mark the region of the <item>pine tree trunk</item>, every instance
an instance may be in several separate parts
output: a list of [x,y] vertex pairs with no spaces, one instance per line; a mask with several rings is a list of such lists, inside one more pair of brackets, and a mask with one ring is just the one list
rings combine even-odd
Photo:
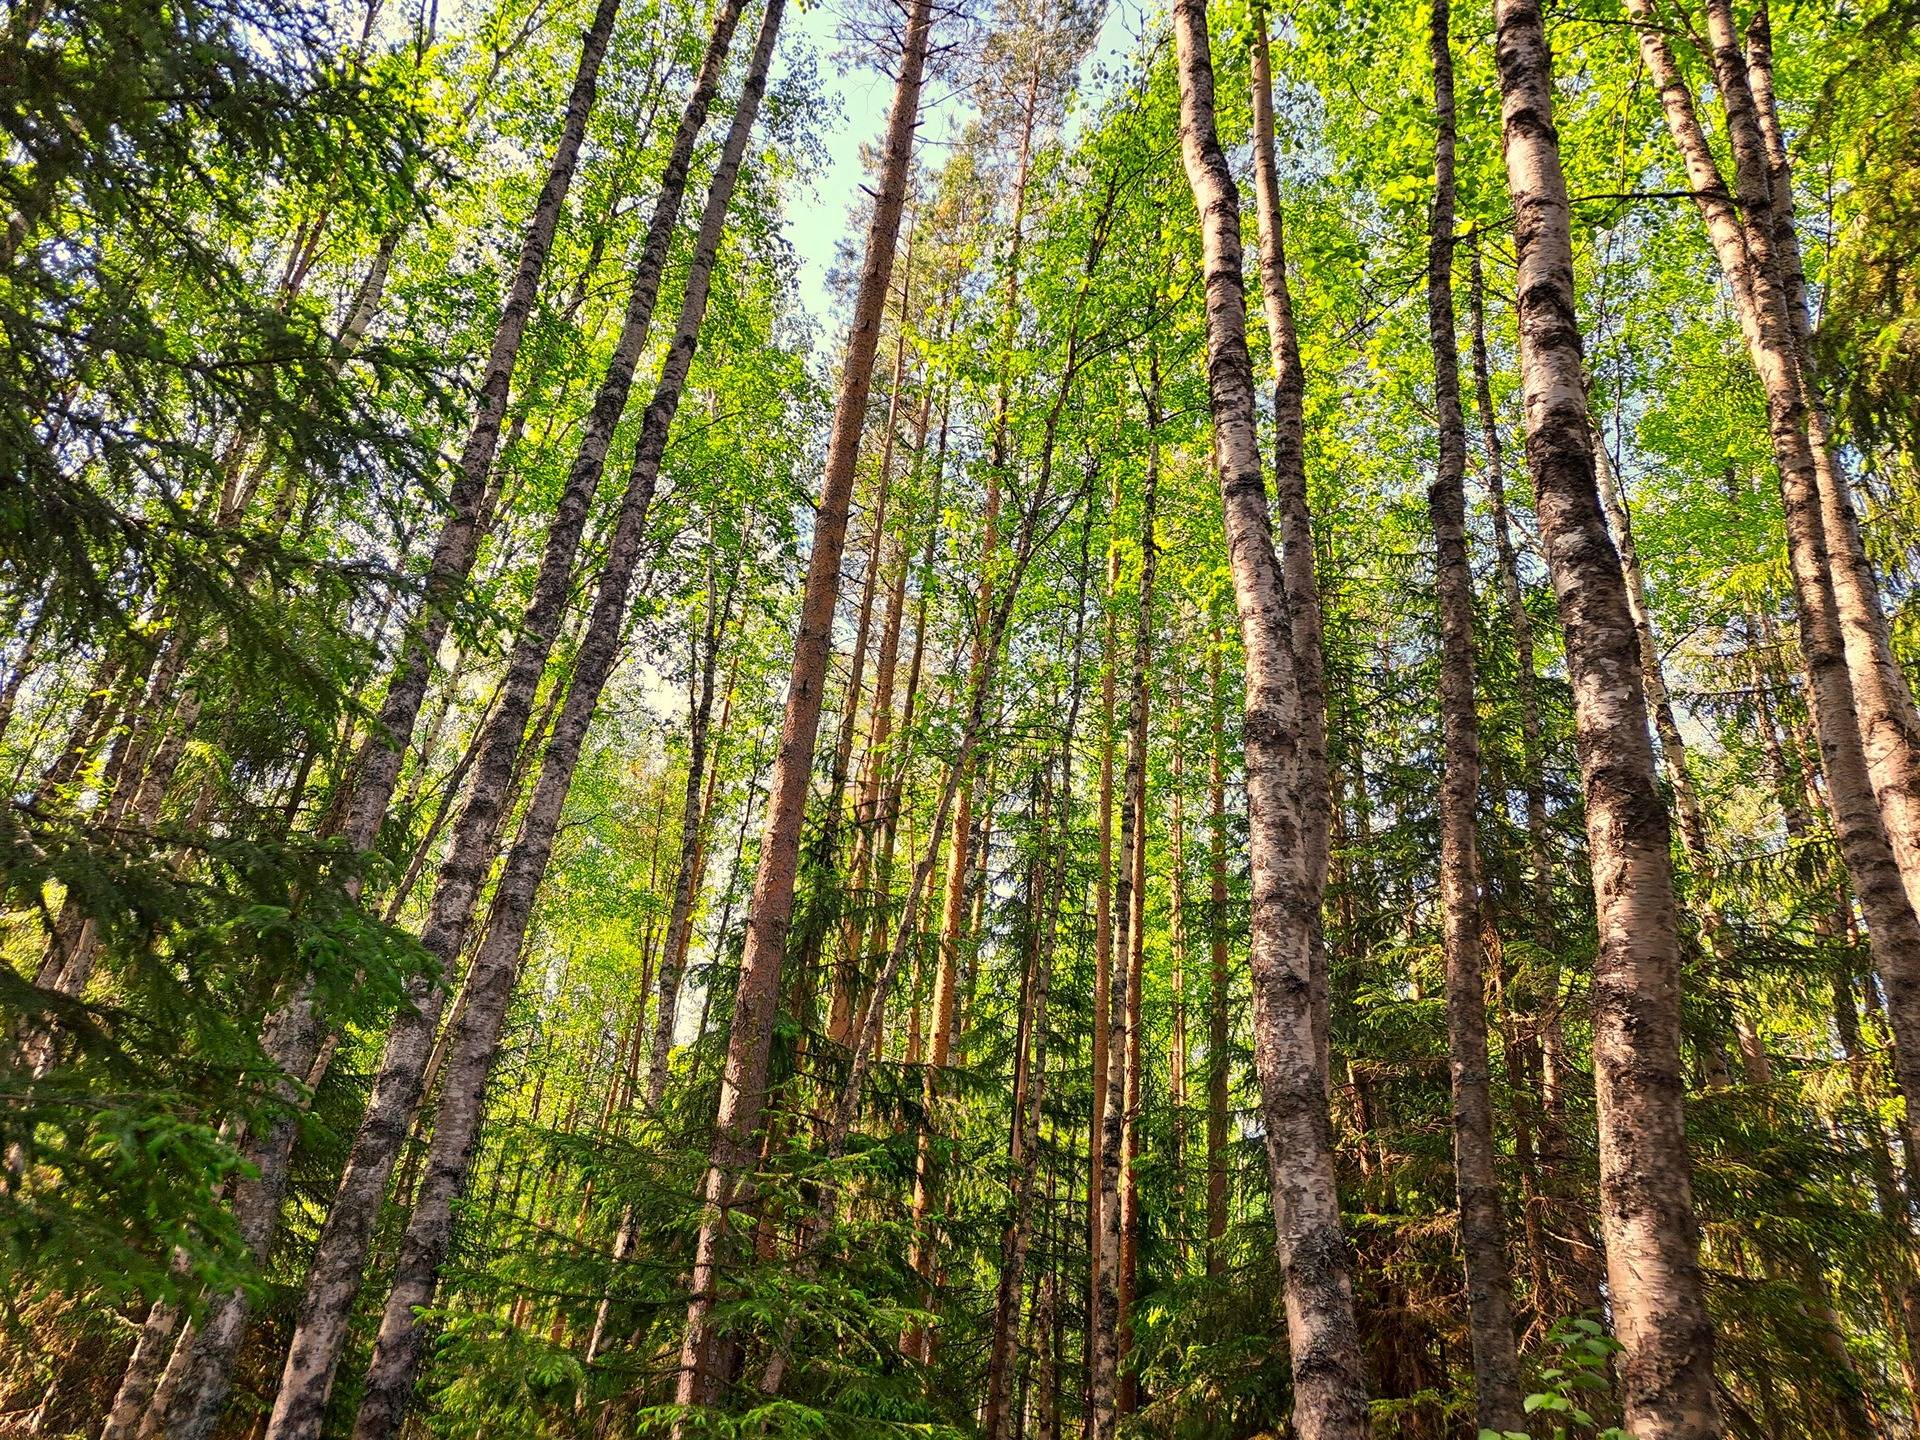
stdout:
[[725,1229],[741,1178],[754,1163],[754,1136],[764,1104],[771,1040],[798,868],[799,850],[845,543],[846,525],[882,316],[890,289],[932,22],[931,0],[914,0],[907,26],[829,445],[792,666],[753,893],[709,1163],[703,1186],[704,1211],[697,1241],[676,1397],[680,1405],[706,1404],[713,1393],[701,1362],[707,1350],[709,1319],[717,1294]]
[[[906,901],[887,956],[863,1004],[851,1038],[849,1067],[823,1129],[823,1145],[828,1161],[838,1160],[845,1151],[870,1066],[876,1054],[880,1021],[915,934],[921,897],[927,890],[963,779],[975,762],[999,658],[1025,573],[1035,555],[1043,518],[1055,499],[1050,488],[1054,442],[1076,370],[1074,353],[1078,311],[1069,330],[1067,371],[1047,421],[1037,477],[1021,516],[1002,593],[983,610],[978,638],[983,654],[982,664],[968,676],[967,702],[954,759],[943,776],[924,852],[915,866]],[[810,1275],[816,1250],[825,1237],[832,1196],[825,1191],[803,1224],[795,1247],[794,1270],[801,1275]],[[786,1373],[791,1329],[776,1342],[759,1383],[763,1395],[777,1395]]]
[[1320,894],[1312,834],[1325,820],[1314,807],[1310,721],[1289,586],[1276,555],[1258,447],[1251,361],[1246,341],[1238,192],[1216,130],[1213,71],[1204,0],[1176,0],[1174,19],[1180,87],[1182,156],[1201,224],[1206,283],[1207,359],[1217,469],[1221,480],[1227,539],[1247,672],[1245,751],[1253,871],[1251,968],[1254,988],[1255,1053],[1286,1303],[1294,1392],[1294,1426],[1302,1440],[1364,1440],[1369,1424],[1363,1367],[1335,1181],[1322,1028],[1315,1015],[1325,979],[1315,977]]
[[1564,1173],[1569,1152],[1563,1104],[1572,1080],[1564,1032],[1542,730],[1532,619],[1523,593],[1505,488],[1504,452],[1492,399],[1490,365],[1485,334],[1485,299],[1480,250],[1476,241],[1470,260],[1472,349],[1476,410],[1484,454],[1484,484],[1494,531],[1496,568],[1515,652],[1515,688],[1520,716],[1531,939],[1547,963],[1544,979],[1528,986],[1518,1005],[1525,1030],[1515,1037],[1523,1049],[1508,1062],[1518,1076],[1539,1078],[1515,1084],[1515,1095],[1539,1092],[1537,1151],[1540,1184],[1535,1187],[1564,1219],[1550,1248],[1558,1288],[1572,1312],[1601,1308],[1593,1224],[1581,1186]]
[[[1036,862],[1035,976],[1022,1009],[1022,1033],[1016,1056],[1016,1079],[1009,1149],[1013,1175],[1012,1216],[1003,1241],[1002,1275],[997,1293],[983,1424],[986,1440],[1011,1440],[1021,1432],[1027,1407],[1010,1402],[1019,1333],[1018,1294],[1030,1247],[1038,1177],[1034,1171],[1044,1116],[1047,1008],[1062,908],[1068,894],[1073,821],[1073,765],[1081,700],[1093,507],[1089,506],[1083,523],[1074,609],[1075,621],[1065,718],[1060,732],[1059,834],[1049,843],[1045,816],[1055,797],[1043,772],[1039,855]],[[1055,1277],[1050,1263],[1037,1283],[1029,1333],[1036,1360],[1032,1386],[1043,1415],[1056,1380],[1050,1354],[1054,1312]],[[1053,1170],[1050,1162],[1042,1244],[1050,1227],[1053,1195]]]
[[[847,688],[829,781],[825,851],[829,868],[833,862],[861,708],[874,605],[883,575],[895,429],[905,362],[906,293],[902,285],[902,330],[897,346],[873,510],[873,522],[856,621]],[[846,1044],[858,982],[858,937],[850,932],[833,965],[827,1036],[832,1043]],[[848,874],[849,901],[857,905],[865,861],[864,836],[857,833]],[[829,937],[823,933],[810,937],[812,946],[829,944]],[[912,245],[909,233],[906,261],[910,266]]]
[[[877,950],[883,945],[889,922],[895,848],[894,827],[886,789],[890,766],[900,646],[904,624],[909,563],[902,544],[896,540],[893,556],[882,564],[888,575],[887,596],[855,819],[859,831],[854,869],[856,910],[845,947],[855,993],[865,984],[861,976],[878,964],[879,955],[867,955],[869,945]],[[931,413],[931,388],[921,396],[909,479],[916,494]],[[849,1014],[859,1003],[858,993],[849,995]],[[862,971],[863,955],[874,963]]]
[[[913,1202],[914,1268],[926,1286],[931,1284],[936,1244],[929,1222],[940,1184],[934,1165],[931,1131],[940,1117],[942,1074],[948,1064],[957,1015],[960,948],[968,914],[967,883],[972,863],[973,774],[962,774],[950,834],[929,1051],[924,1080],[928,1129],[919,1137]],[[969,659],[969,685],[976,685],[988,659],[986,628],[992,599],[991,584],[997,562],[1003,479],[1008,465],[1008,429],[1015,327],[1017,323],[1021,252],[1037,91],[1030,85],[1017,163],[995,419],[984,497],[973,645]],[[925,1362],[930,1356],[931,1332],[914,1326],[903,1339],[903,1349]]]
[[1680,957],[1666,810],[1657,788],[1645,697],[1617,554],[1607,535],[1596,486],[1577,318],[1568,207],[1553,118],[1551,57],[1537,0],[1496,0],[1496,39],[1507,175],[1516,215],[1521,365],[1529,459],[1542,538],[1557,594],[1571,677],[1600,940],[1594,980],[1594,1031],[1602,1209],[1614,1320],[1623,1344],[1627,1427],[1644,1440],[1719,1436],[1712,1372],[1713,1337],[1704,1302],[1684,1130],[1679,1007]]

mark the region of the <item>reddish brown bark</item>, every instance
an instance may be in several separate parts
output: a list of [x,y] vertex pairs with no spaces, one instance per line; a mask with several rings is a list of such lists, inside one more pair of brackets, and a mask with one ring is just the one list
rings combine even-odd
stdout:
[[891,283],[932,21],[931,0],[914,0],[906,29],[828,450],[780,735],[725,1061],[715,1132],[703,1189],[704,1212],[697,1241],[676,1397],[682,1406],[709,1402],[712,1377],[705,1372],[710,1315],[718,1293],[725,1229],[742,1177],[755,1161],[754,1137],[764,1105],[774,1019],[798,872],[801,830],[819,722],[833,617],[838,600],[847,521],[881,322]]

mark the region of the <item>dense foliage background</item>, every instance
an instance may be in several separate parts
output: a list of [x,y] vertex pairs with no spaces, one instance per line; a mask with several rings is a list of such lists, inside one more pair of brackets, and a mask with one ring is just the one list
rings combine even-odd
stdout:
[[[707,1161],[838,376],[840,333],[809,316],[784,217],[843,121],[821,102],[816,65],[899,69],[906,12],[880,5],[841,16],[845,55],[787,39],[730,203],[620,637],[622,659],[595,711],[474,1100],[480,1104],[407,1433],[458,1436],[977,1434],[996,1368],[1017,1430],[1061,1437],[1086,1423],[1090,1168],[1116,926],[1138,974],[1129,1083],[1125,1433],[1194,1438],[1291,1434],[1285,1315],[1253,1079],[1241,654],[1212,468],[1201,266],[1166,19],[1149,10],[1139,40],[1074,0],[999,0],[935,10],[924,127],[876,350],[752,1191],[714,1310],[725,1393],[691,1419],[673,1403]],[[594,8],[574,0],[308,6],[298,0],[18,0],[0,36],[0,1432],[97,1436],[136,1361],[142,1327],[188,1346],[220,1297],[246,1297],[227,1395],[195,1432],[161,1393],[128,1434],[263,1436],[336,1188],[398,1010],[433,988],[439,962],[423,947],[550,527],[615,347],[676,126],[716,21],[708,3],[628,0],[613,28],[477,506],[479,558],[436,600],[429,556],[456,508],[457,471]],[[1549,14],[1594,418],[1682,746],[1661,739],[1704,824],[1704,851],[1679,846],[1687,1121],[1725,1433],[1751,1438],[1913,1434],[1920,1406],[1920,1302],[1904,1106],[1881,983],[1833,838],[1798,646],[1765,395],[1665,128],[1633,24],[1603,0]],[[1331,1114],[1376,1435],[1473,1434],[1473,1385],[1456,1212],[1438,889],[1439,646],[1428,503],[1439,446],[1425,293],[1435,136],[1425,4],[1212,7],[1221,129],[1249,174],[1255,32],[1270,31],[1289,273],[1324,624],[1332,863],[1323,912],[1330,980]],[[1494,1121],[1525,1390],[1535,1435],[1590,1435],[1619,1420],[1598,1229],[1588,980],[1597,943],[1570,698],[1552,589],[1534,540],[1517,383],[1511,218],[1490,9],[1462,3],[1451,21],[1461,102],[1455,262],[1468,466],[1481,773],[1476,814]],[[1920,16],[1905,1],[1777,3],[1770,14],[1818,381],[1901,660],[1920,645]],[[440,1008],[484,934],[590,625],[644,399],[597,477]],[[442,1038],[377,1187],[325,1433],[350,1431],[447,1087],[464,1075]],[[756,11],[723,61],[638,370],[644,398],[696,263],[700,209],[750,62]],[[416,619],[444,601],[446,628],[381,823],[364,850],[346,819]],[[285,1198],[250,1230],[239,1202],[266,1135],[290,1134]],[[857,1017],[900,926],[904,959],[856,1070]],[[319,1020],[311,1063],[289,1068],[274,1026],[304,994]],[[1142,737],[1137,865],[1116,836],[1132,727]],[[966,860],[947,875],[945,777],[969,775]],[[1697,86],[1695,16],[1664,5],[1683,70]],[[842,257],[837,298],[852,308],[859,256]]]

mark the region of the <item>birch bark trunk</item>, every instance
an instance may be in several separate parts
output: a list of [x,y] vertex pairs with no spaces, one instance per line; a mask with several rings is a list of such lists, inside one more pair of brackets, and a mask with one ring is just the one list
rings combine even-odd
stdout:
[[1496,58],[1500,76],[1506,170],[1516,215],[1521,364],[1529,460],[1543,545],[1554,581],[1572,684],[1600,940],[1594,980],[1594,1045],[1599,1122],[1602,1217],[1615,1324],[1623,1344],[1627,1427],[1644,1440],[1703,1440],[1721,1434],[1713,1387],[1713,1336],[1705,1307],[1684,1131],[1679,1012],[1680,959],[1667,814],[1657,788],[1646,702],[1617,553],[1608,538],[1597,491],[1576,307],[1568,206],[1554,123],[1552,64],[1538,0],[1496,0]]
[[1289,586],[1276,553],[1258,447],[1251,361],[1246,339],[1238,192],[1216,130],[1213,69],[1204,0],[1175,0],[1174,19],[1180,89],[1182,157],[1201,223],[1207,320],[1207,362],[1215,444],[1231,566],[1247,670],[1245,745],[1253,877],[1251,963],[1255,1001],[1255,1052],[1286,1302],[1295,1401],[1294,1425],[1303,1440],[1364,1440],[1369,1419],[1349,1260],[1340,1220],[1328,1109],[1328,1079],[1316,1001],[1325,981],[1315,978],[1320,891],[1314,834],[1325,818],[1313,810],[1311,722]]
[[706,775],[711,717],[721,643],[729,620],[738,571],[731,571],[721,600],[715,593],[710,567],[707,601],[708,611],[706,643],[689,720],[689,746],[682,808],[680,852],[658,979],[659,999],[650,1049],[644,1104],[649,1113],[658,1109],[665,1092],[670,1054],[678,1015],[678,1000],[700,887],[706,816],[712,788]]
[[[1269,46],[1264,11],[1256,11],[1251,51],[1254,170],[1261,284],[1274,384],[1275,433],[1274,496],[1280,540],[1280,560],[1291,626],[1302,717],[1301,753],[1302,799],[1310,878],[1316,894],[1324,893],[1328,875],[1332,806],[1327,757],[1327,705],[1324,666],[1324,638],[1305,465],[1304,422],[1305,384],[1285,260],[1284,223],[1278,188]],[[1328,971],[1323,920],[1317,905],[1311,918],[1313,1010],[1321,1070],[1330,1072]]]
[[529,714],[571,594],[578,547],[649,329],[697,142],[718,89],[744,0],[726,0],[715,16],[698,77],[686,104],[665,166],[614,352],[595,398],[551,522],[534,591],[508,661],[506,678],[436,885],[421,941],[436,967],[413,985],[386,1041],[370,1100],[316,1248],[265,1440],[313,1440],[319,1431],[366,1264],[373,1223],[419,1097],[448,985],[471,924],[473,904],[496,850],[513,768],[522,748]]
[[[1795,335],[1769,224],[1742,222],[1741,211],[1766,217],[1770,203],[1764,153],[1742,64],[1737,72],[1726,55],[1717,55],[1716,73],[1733,92],[1727,96],[1729,130],[1737,150],[1740,206],[1736,208],[1700,122],[1693,95],[1673,56],[1651,0],[1626,0],[1628,13],[1639,25],[1640,53],[1659,90],[1665,120],[1722,271],[1733,291],[1749,355],[1767,398],[1769,434],[1779,477],[1802,656],[1807,670],[1809,702],[1839,850],[1866,920],[1870,952],[1887,994],[1902,1090],[1920,1095],[1920,928],[1894,836],[1904,828],[1897,787],[1877,796],[1864,735],[1877,728],[1861,710],[1834,582],[1836,537],[1828,527]],[[1920,1106],[1908,1113],[1909,1138],[1920,1143]],[[1709,16],[1715,34],[1722,37],[1729,23]]]
[[662,462],[705,319],[711,281],[742,163],[761,104],[786,0],[768,0],[737,106],[709,186],[675,330],[647,409],[586,630],[527,813],[500,880],[491,921],[467,982],[469,998],[452,1044],[424,1176],[406,1229],[352,1432],[355,1440],[393,1440],[405,1416],[425,1348],[426,1323],[420,1311],[431,1303],[454,1230],[454,1204],[468,1179],[479,1139],[486,1087],[518,974],[527,931],[579,759],[602,692],[616,664]]
[[1209,971],[1206,1146],[1207,1196],[1206,1202],[1207,1274],[1218,1275],[1224,1267],[1224,1238],[1228,1220],[1227,1129],[1230,1080],[1227,909],[1229,899],[1225,797],[1224,698],[1221,671],[1222,636],[1217,624],[1211,633],[1208,654],[1209,696]]

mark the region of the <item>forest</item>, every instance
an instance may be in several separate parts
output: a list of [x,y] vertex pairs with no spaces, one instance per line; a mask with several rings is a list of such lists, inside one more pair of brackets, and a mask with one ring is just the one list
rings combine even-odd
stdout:
[[0,98],[0,1435],[169,1440],[1911,1440],[1920,1430],[1920,324],[1920,4],[1906,0],[360,0],[4,0]]

